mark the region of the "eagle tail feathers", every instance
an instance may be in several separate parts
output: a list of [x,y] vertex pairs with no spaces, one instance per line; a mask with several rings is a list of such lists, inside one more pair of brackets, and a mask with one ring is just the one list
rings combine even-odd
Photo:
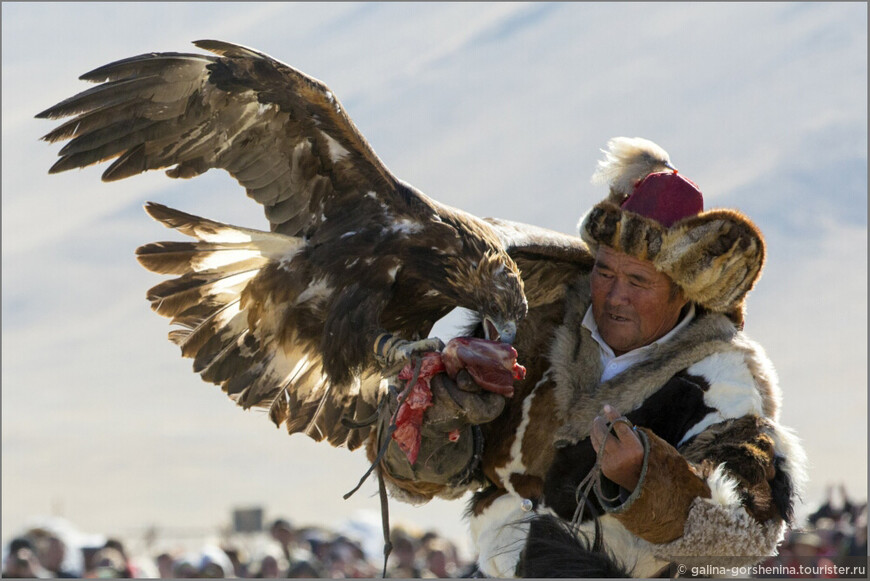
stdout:
[[227,267],[233,264],[263,257],[255,245],[243,243],[176,242],[167,241],[146,244],[137,249],[137,259],[148,270],[161,274],[178,274],[182,275],[193,272],[201,272],[205,270]]
[[248,350],[252,347],[249,337],[253,338],[247,326],[245,313],[238,313],[220,328],[213,328],[213,334],[208,337],[203,346],[193,355],[194,361],[193,366],[194,372],[199,373],[203,380],[220,385],[232,376],[233,370],[232,366],[224,362],[232,362],[241,352],[243,346],[248,342]]
[[167,280],[151,288],[146,295],[152,307],[158,314],[168,317],[181,315],[190,308],[205,303],[210,303],[221,306],[234,300],[241,295],[249,283],[259,272],[262,266],[253,261],[242,263],[236,263],[227,267],[199,272],[191,272],[174,279]]
[[183,313],[173,319],[173,324],[182,325],[188,327],[183,329],[176,329],[170,332],[170,339],[181,348],[183,357],[194,357],[215,333],[217,329],[223,328],[237,315],[242,311],[239,307],[240,299],[236,299],[225,304],[216,306],[208,305],[209,310],[204,316],[191,314],[192,322],[187,323]]
[[249,249],[254,250],[270,260],[286,261],[292,258],[305,244],[303,239],[282,234],[230,225],[194,215],[154,202],[148,202],[145,206],[146,212],[153,218],[168,227],[203,242],[211,242],[217,245],[207,249]]
[[[155,220],[196,240],[149,243],[137,249],[137,258],[149,271],[176,276],[149,289],[148,297],[157,313],[169,317],[175,327],[169,338],[181,348],[183,356],[194,359],[193,368],[204,380],[218,385],[240,407],[264,411],[277,426],[285,425],[289,433],[302,432],[317,441],[327,440],[333,445],[354,449],[362,445],[369,430],[351,430],[340,423],[342,413],[357,418],[370,416],[376,408],[379,376],[351,377],[350,385],[336,385],[325,375],[319,343],[303,339],[295,325],[303,317],[315,317],[330,289],[326,281],[317,277],[305,286],[300,270],[305,270],[304,261],[293,260],[305,244],[300,238],[232,226],[186,213],[152,202],[145,209]],[[298,309],[292,317],[267,309],[272,287],[285,294],[281,301]],[[287,278],[265,280],[257,277],[270,268],[265,278],[286,271]],[[314,319],[305,319],[307,326],[316,323]]]
[[171,331],[170,339],[181,347],[183,356],[195,358],[194,368],[208,380],[221,376],[210,369],[224,359],[235,344],[241,341],[253,341],[254,337],[247,338],[248,320],[243,298],[245,291],[267,265],[274,261],[292,258],[304,243],[299,238],[235,227],[182,212],[159,204],[149,203],[145,210],[164,225],[198,239],[194,242],[159,242],[147,244],[137,249],[137,258],[144,267],[153,272],[181,275],[160,283],[149,290],[147,296],[156,312],[172,318],[171,323],[183,328]]

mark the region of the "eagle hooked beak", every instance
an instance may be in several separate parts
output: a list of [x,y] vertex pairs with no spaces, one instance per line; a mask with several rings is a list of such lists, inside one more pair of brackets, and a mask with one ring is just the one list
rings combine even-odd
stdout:
[[516,336],[516,322],[512,321],[503,322],[488,315],[483,318],[483,323],[486,340],[497,341],[508,344],[512,344]]

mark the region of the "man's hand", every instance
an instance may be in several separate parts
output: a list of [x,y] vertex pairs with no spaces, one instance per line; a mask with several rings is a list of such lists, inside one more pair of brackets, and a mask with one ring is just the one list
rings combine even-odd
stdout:
[[[644,447],[636,433],[628,424],[622,422],[612,423],[622,415],[609,405],[605,405],[600,415],[594,419],[590,436],[593,447],[597,454],[603,441],[605,448],[601,463],[602,472],[609,479],[629,491],[633,491],[639,481],[644,457]],[[609,428],[611,432],[604,443],[605,436]]]

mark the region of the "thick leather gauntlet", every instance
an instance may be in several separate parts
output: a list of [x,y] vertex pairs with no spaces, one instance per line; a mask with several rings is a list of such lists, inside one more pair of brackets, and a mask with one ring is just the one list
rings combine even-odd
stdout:
[[[460,372],[456,383],[442,372],[431,379],[432,405],[424,414],[420,452],[415,463],[411,465],[406,455],[394,440],[390,441],[381,464],[393,495],[410,502],[425,502],[436,496],[455,498],[476,485],[481,476],[479,470],[480,459],[483,447],[483,437],[478,425],[492,420],[501,413],[505,405],[505,399],[501,395],[480,390],[465,372]],[[375,437],[370,439],[368,449],[369,458],[373,462],[388,433],[388,428],[398,403],[392,398],[381,412]]]

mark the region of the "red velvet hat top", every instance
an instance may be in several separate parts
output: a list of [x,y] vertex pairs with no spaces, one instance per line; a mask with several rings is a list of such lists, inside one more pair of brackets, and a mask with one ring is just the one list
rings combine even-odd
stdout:
[[634,192],[621,204],[622,209],[633,212],[654,220],[666,227],[670,227],[679,220],[696,215],[703,211],[703,198],[700,190],[694,183],[675,172],[661,172],[650,174],[635,185]]

